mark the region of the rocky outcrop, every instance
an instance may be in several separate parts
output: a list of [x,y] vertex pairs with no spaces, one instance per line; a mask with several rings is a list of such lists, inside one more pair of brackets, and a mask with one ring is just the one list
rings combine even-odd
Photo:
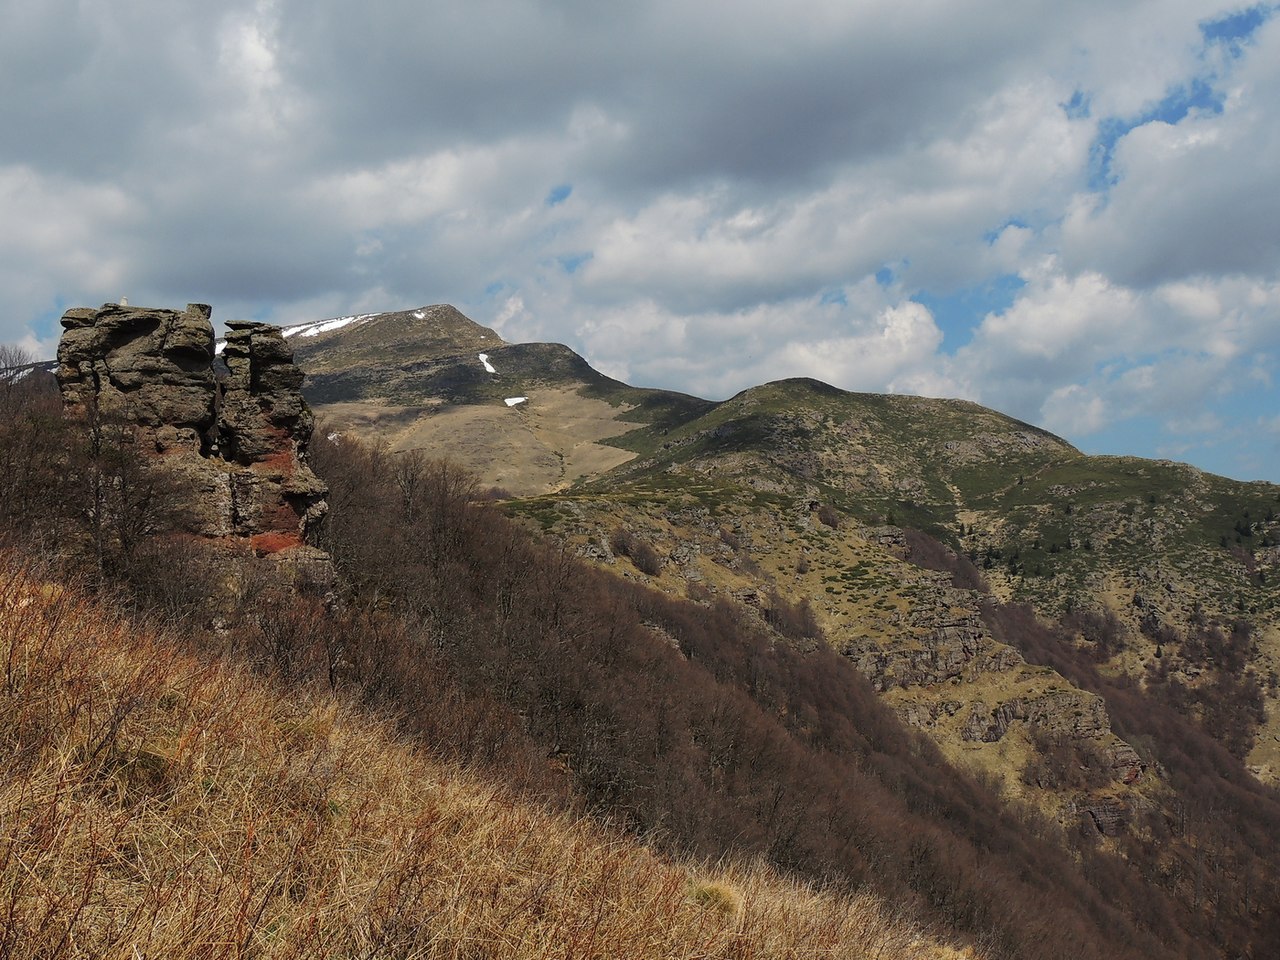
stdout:
[[1038,695],[1014,697],[992,708],[981,702],[974,702],[968,719],[962,731],[962,738],[967,741],[995,742],[1001,739],[1014,721],[1024,721],[1047,732],[1073,739],[1100,739],[1110,733],[1110,724],[1102,699],[1093,694],[1072,688],[1047,691]]
[[191,304],[185,311],[143,309],[109,304],[99,309],[79,308],[68,310],[61,320],[64,331],[58,350],[58,378],[67,411],[84,415],[93,411],[123,417],[135,426],[140,439],[160,453],[181,450],[199,454],[207,451],[216,418],[213,332],[208,305]]
[[128,425],[140,451],[161,458],[179,480],[188,532],[205,537],[247,542],[259,556],[285,556],[323,566],[328,559],[312,546],[317,526],[326,511],[326,487],[306,464],[306,448],[314,423],[299,391],[303,376],[278,328],[255,322],[231,322],[220,364],[216,363],[214,334],[208,305],[190,304],[185,311],[109,305],[68,310],[62,319],[64,333],[58,349],[58,378],[68,414],[108,419]]
[[946,602],[950,591],[940,585],[938,599],[924,598],[911,608],[908,639],[902,638],[890,645],[869,637],[852,638],[845,643],[844,652],[880,692],[895,688],[939,684],[955,679],[972,679],[982,673],[1009,671],[1024,664],[1023,658],[1011,648],[996,641],[989,633],[976,610]]

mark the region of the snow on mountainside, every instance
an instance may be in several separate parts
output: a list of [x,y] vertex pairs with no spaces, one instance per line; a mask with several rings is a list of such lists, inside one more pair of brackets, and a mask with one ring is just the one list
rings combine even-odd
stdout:
[[361,324],[379,315],[377,314],[365,314],[338,318],[316,322],[289,326],[282,328],[282,335],[287,338],[294,336],[312,337],[348,326],[352,324]]

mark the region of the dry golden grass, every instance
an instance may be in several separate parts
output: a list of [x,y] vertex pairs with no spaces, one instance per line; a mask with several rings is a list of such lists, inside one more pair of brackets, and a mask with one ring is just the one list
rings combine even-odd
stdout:
[[142,631],[71,590],[50,586],[11,559],[0,556],[0,957],[43,958],[413,958],[924,958],[956,955],[917,934],[869,897],[846,898],[806,889],[756,865],[706,869],[667,860],[631,840],[513,799],[473,774],[432,762],[395,737],[393,730],[324,693],[271,684],[233,664],[184,652],[172,639]]

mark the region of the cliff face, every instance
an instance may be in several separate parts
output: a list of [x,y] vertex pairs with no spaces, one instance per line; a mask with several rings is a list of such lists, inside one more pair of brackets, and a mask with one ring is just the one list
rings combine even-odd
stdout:
[[101,415],[129,425],[139,452],[162,459],[181,481],[189,534],[246,543],[259,555],[326,561],[311,544],[326,507],[327,488],[306,463],[306,450],[314,422],[298,391],[303,376],[278,328],[253,322],[231,322],[223,355],[225,372],[218,372],[210,306],[192,303],[183,311],[106,304],[100,308],[71,308],[62,318],[64,333],[58,348],[58,378],[66,410],[73,416]]

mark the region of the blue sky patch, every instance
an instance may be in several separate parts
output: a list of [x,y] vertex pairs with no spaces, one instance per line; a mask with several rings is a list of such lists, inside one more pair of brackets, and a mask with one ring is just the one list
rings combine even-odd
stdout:
[[573,188],[571,184],[563,184],[555,186],[551,189],[546,198],[545,203],[547,207],[554,207],[566,201],[572,193]]
[[1240,57],[1244,47],[1258,28],[1275,14],[1276,6],[1269,4],[1259,4],[1253,7],[1231,14],[1216,20],[1206,21],[1199,24],[1201,34],[1206,45],[1221,43],[1236,57]]
[[920,291],[912,299],[928,308],[944,335],[941,352],[952,354],[971,339],[973,331],[988,313],[1002,313],[1011,306],[1026,282],[1015,274],[1005,274],[985,283],[961,289],[946,295],[936,295],[928,291]]
[[593,253],[589,252],[581,252],[557,256],[557,261],[566,274],[572,275],[584,264],[593,258]]
[[[847,306],[847,297],[843,289],[837,288],[824,292],[821,296],[820,302],[824,305],[833,305]],[[877,280],[880,275],[877,274]]]
[[61,336],[60,319],[70,304],[64,297],[57,297],[54,302],[54,306],[49,310],[40,314],[30,325],[30,329],[35,336],[42,341],[56,340]]
[[1059,105],[1069,119],[1084,119],[1090,117],[1091,107],[1091,101],[1088,95],[1077,89],[1069,100]]
[[875,273],[875,279],[878,285],[882,287],[888,287],[895,281],[895,272],[888,266],[882,268]]

